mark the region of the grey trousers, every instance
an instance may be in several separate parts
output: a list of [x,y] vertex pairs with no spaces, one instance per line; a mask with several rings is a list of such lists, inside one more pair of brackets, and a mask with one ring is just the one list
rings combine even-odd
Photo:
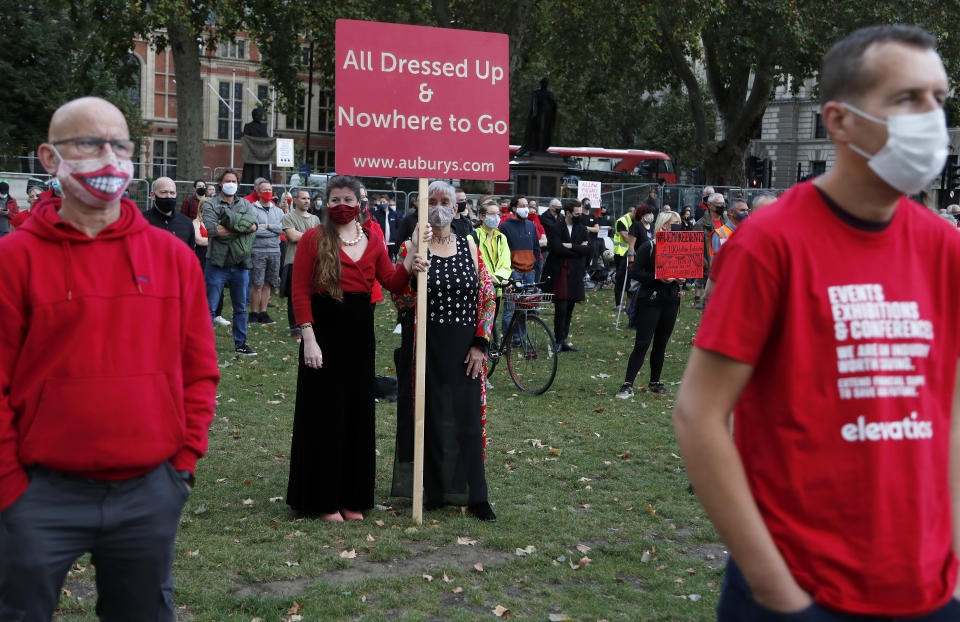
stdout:
[[185,483],[177,475],[168,461],[146,474],[123,481],[106,481],[75,478],[41,468],[28,468],[30,484],[22,496],[0,513],[0,622],[48,622],[52,618],[66,574],[80,555],[91,551],[96,573],[97,600],[96,613],[102,621],[172,622],[174,617],[171,569],[180,514],[189,493]]

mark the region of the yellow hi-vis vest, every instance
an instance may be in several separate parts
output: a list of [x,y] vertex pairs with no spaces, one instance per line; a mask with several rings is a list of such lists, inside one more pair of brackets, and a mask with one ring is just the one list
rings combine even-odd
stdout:
[[[615,234],[613,238],[614,248],[614,254],[618,256],[626,255],[629,249],[629,245],[619,232],[615,230]],[[628,231],[632,225],[632,219],[629,213],[626,213],[615,222],[618,223],[623,222],[627,231]]]

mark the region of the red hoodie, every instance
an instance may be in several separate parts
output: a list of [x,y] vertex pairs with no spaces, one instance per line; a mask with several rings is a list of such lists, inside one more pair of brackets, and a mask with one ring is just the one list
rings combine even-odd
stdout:
[[5,320],[0,336],[0,512],[16,500],[27,487],[26,466],[37,465],[75,476],[107,480],[126,479],[147,472],[169,459],[176,469],[193,471],[197,459],[206,451],[208,429],[214,415],[216,385],[219,377],[213,334],[206,302],[203,276],[193,251],[169,233],[149,225],[132,201],[122,200],[120,218],[92,239],[59,217],[60,199],[47,199],[35,204],[31,217],[13,233],[0,239],[0,253],[9,269],[0,281],[0,316]]

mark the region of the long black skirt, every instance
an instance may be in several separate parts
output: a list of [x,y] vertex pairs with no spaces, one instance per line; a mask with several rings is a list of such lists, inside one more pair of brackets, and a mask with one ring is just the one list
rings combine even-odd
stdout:
[[[467,375],[464,360],[473,342],[474,328],[430,324],[427,332],[424,440],[424,506],[428,508],[444,505],[470,505],[487,502],[487,487],[484,470],[481,416],[481,377],[473,378]],[[398,394],[396,451],[391,496],[412,498],[414,427],[412,390]]]
[[375,460],[375,411],[373,384],[375,372],[373,318],[369,294],[345,293],[343,302],[338,302],[324,294],[314,294],[311,299],[315,334],[323,356],[323,367],[315,369],[305,366],[303,344],[300,348],[296,400],[291,448],[287,503],[300,514],[332,513],[344,509],[359,511],[372,508],[374,504]]

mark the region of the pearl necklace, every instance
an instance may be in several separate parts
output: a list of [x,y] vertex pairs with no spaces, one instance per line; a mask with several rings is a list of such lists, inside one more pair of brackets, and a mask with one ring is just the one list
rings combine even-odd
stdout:
[[363,231],[359,224],[355,223],[357,231],[357,237],[351,240],[347,240],[340,236],[341,241],[348,246],[352,246],[356,245],[363,239],[364,235]]

